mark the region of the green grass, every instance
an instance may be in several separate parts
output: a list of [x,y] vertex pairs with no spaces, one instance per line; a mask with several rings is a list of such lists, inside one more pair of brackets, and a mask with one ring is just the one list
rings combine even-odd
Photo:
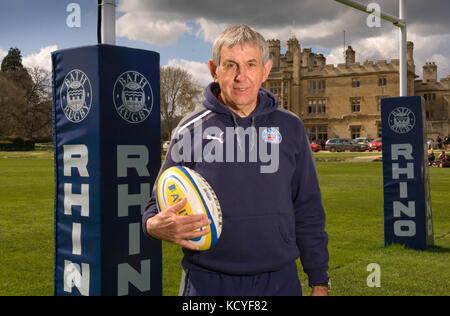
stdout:
[[52,155],[46,152],[37,152],[29,153],[25,152],[9,153],[0,152],[0,291],[0,295],[50,295],[54,292],[52,283],[53,275],[53,198],[54,192],[53,175],[53,162]]
[[[332,279],[332,295],[450,295],[450,214],[449,201],[450,169],[430,169],[435,240],[436,247],[427,251],[409,250],[397,245],[383,248],[383,219],[382,162],[351,162],[341,161],[361,154],[329,154],[335,161],[322,162],[321,157],[328,154],[315,154],[324,204],[327,215],[327,231],[329,235],[330,267],[329,273]],[[53,197],[54,191],[52,154],[47,152],[17,153],[0,153],[0,295],[53,295]],[[163,242],[163,295],[177,295],[181,272],[180,262],[182,254],[179,247]],[[381,269],[381,288],[368,288],[365,281],[369,275],[365,268],[371,263],[378,263]],[[305,295],[310,294],[306,276],[298,265]]]
[[[382,162],[371,162],[367,163],[318,163],[318,170],[324,205],[327,215],[327,224],[326,229],[329,235],[330,267],[329,273],[333,281],[335,295],[435,295],[450,294],[450,270],[447,265],[450,260],[450,238],[444,236],[450,232],[450,216],[448,198],[448,183],[450,183],[450,169],[440,169],[434,168],[430,169],[432,193],[432,201],[436,248],[425,252],[405,249],[398,245],[384,248],[384,234],[382,180]],[[381,268],[381,288],[368,288],[366,282],[369,273],[365,270],[369,263],[378,263]]]
[[314,153],[314,155],[316,162],[320,162],[347,161],[350,159],[357,157],[378,157],[382,155],[382,153],[380,152],[361,152],[363,153],[355,152],[347,152],[337,153],[325,152],[319,151],[321,152]]

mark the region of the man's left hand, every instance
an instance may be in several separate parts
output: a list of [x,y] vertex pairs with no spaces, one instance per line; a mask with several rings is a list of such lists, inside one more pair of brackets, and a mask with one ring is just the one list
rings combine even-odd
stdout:
[[327,286],[313,286],[311,296],[328,296],[328,294],[329,290]]

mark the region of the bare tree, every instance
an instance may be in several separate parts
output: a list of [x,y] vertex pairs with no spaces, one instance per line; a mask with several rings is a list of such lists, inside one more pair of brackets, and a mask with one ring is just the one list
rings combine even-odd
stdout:
[[52,102],[51,79],[51,73],[39,67],[34,67],[30,69],[27,69],[31,77],[32,84],[27,94],[27,104],[28,109],[27,113],[28,121],[24,128],[29,138],[47,136],[45,137],[51,136],[52,120]]
[[29,138],[44,137],[51,137],[52,109],[51,76],[49,72],[37,67],[27,69],[27,76],[22,75],[18,76],[15,72],[4,73],[0,79],[2,88],[0,94],[0,117],[2,122],[6,122],[0,132],[5,135],[15,135]]
[[162,130],[162,137],[165,139],[169,139],[172,131],[184,115],[194,109],[199,104],[202,91],[202,89],[199,85],[195,83],[190,73],[183,69],[170,66],[160,68],[161,86],[161,108]]

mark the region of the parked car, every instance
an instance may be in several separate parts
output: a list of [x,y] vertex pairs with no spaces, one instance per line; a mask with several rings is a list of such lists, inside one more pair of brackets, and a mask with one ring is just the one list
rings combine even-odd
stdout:
[[370,144],[370,139],[365,137],[358,137],[360,138],[356,138],[353,140],[357,143],[362,144],[367,144],[367,146],[369,142]]
[[332,152],[343,152],[347,150],[352,150],[353,147],[351,141],[348,139],[331,139],[326,142],[326,150],[328,150]]
[[367,143],[361,142],[357,142],[356,139],[351,141],[352,147],[351,151],[354,151],[363,152],[369,149],[369,147]]
[[382,138],[378,138],[369,143],[369,151],[374,151],[376,150],[381,151],[382,149]]
[[322,148],[320,144],[316,141],[314,141],[310,143],[311,150],[314,152],[317,152],[321,150]]

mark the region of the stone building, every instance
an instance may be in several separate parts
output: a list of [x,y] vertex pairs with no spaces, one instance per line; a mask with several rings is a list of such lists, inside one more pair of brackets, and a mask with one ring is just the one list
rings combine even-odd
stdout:
[[425,99],[426,107],[427,131],[429,137],[435,139],[439,136],[442,138],[447,135],[450,135],[450,85],[450,75],[446,78],[438,80],[437,75],[437,65],[433,62],[431,63],[426,63],[423,67],[423,73],[422,80],[415,80],[415,95],[421,96]]
[[[293,112],[302,118],[310,139],[351,138],[362,137],[375,138],[381,136],[381,125],[380,98],[394,97],[399,95],[399,59],[394,59],[389,62],[385,60],[380,60],[376,62],[367,61],[362,64],[356,61],[356,53],[350,45],[345,53],[345,63],[335,66],[326,64],[326,58],[321,54],[315,54],[308,47],[302,50],[297,39],[293,38],[288,40],[285,54],[281,53],[280,40],[268,40],[273,67],[271,73],[263,87],[272,91],[280,99],[280,106]],[[437,81],[437,66],[433,63],[427,63],[424,67],[423,80],[416,80],[415,67],[413,56],[413,42],[408,42],[407,58],[408,62],[408,95],[419,95],[425,98],[427,106],[427,123],[429,130],[429,137],[436,138],[438,134],[442,136],[449,134],[450,116],[450,77]]]

